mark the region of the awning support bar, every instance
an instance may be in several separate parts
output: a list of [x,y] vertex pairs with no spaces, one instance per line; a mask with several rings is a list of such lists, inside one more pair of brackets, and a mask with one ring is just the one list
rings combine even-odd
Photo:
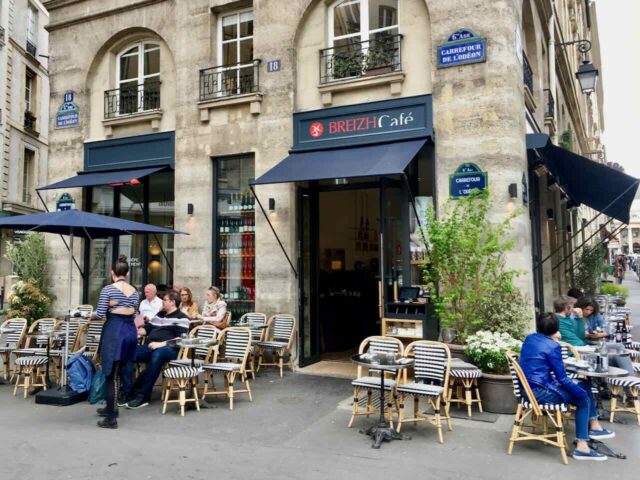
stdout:
[[268,223],[279,245],[291,268],[294,273],[295,277],[298,278],[298,274],[292,262],[283,245],[272,224],[265,210],[256,193],[254,189],[254,185],[249,185],[251,191],[255,199],[261,210],[264,217]]
[[[575,252],[585,245],[588,242],[595,236],[599,234],[601,231],[599,228],[597,231],[592,234],[584,241],[578,246],[575,248],[552,268],[552,271],[556,270],[559,266],[572,256]],[[613,220],[613,218],[612,218],[600,228],[605,227],[610,224]]]
[[417,210],[415,203],[415,199],[411,190],[408,180],[407,176],[404,172],[402,176],[407,188],[412,206],[416,219],[421,236],[424,243],[425,248],[427,248],[427,242],[424,233]]
[[[84,273],[72,252],[63,235],[59,235],[64,244],[66,248],[70,253],[73,260],[81,276],[84,278]],[[46,211],[46,212],[50,212],[50,211],[46,203],[42,197],[40,191],[36,189],[36,192],[38,196]]]
[[[586,224],[579,230],[569,239],[571,240],[600,216],[604,213],[630,190],[637,185],[640,181],[637,181],[633,183],[619,195],[611,202],[591,220]],[[556,253],[563,248],[563,244],[554,250],[543,259],[538,262],[533,268],[536,269],[550,258]]]
[[[607,239],[608,237],[609,239],[618,232],[625,226],[627,225],[623,224],[622,225],[612,232],[607,235]],[[567,269],[566,268],[565,273],[569,273],[576,269],[582,262],[582,260],[579,260],[573,267],[572,269]],[[600,244],[604,242],[604,240],[599,241],[601,242],[597,242]]]

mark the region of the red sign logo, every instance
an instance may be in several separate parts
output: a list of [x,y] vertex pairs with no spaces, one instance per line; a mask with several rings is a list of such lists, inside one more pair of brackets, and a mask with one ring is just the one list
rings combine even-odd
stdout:
[[323,135],[324,131],[324,127],[321,122],[315,122],[310,125],[309,129],[309,133],[312,137],[317,138]]

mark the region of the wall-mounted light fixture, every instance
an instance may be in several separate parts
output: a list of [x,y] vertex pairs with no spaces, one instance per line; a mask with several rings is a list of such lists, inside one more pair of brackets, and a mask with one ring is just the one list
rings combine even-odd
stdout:
[[546,212],[547,220],[551,221],[552,220],[554,219],[554,211],[551,207],[550,209],[547,209]]
[[560,191],[560,187],[555,177],[551,176],[547,176],[547,188],[551,191]]
[[543,177],[545,174],[546,176],[547,170],[546,168],[542,163],[538,164],[534,167],[534,173],[535,173],[537,177]]
[[509,184],[508,189],[508,193],[509,191],[510,198],[514,199],[518,197],[517,184],[515,183],[511,183],[513,184]]
[[583,61],[575,75],[576,78],[579,82],[583,94],[588,95],[595,91],[599,74],[598,70],[588,59],[587,54],[591,49],[592,43],[588,40],[582,39],[556,44],[557,47],[563,47],[571,45],[577,45],[578,50],[583,56]]
[[269,198],[268,201],[268,209],[271,211],[275,211],[276,207],[275,199],[273,198]]
[[577,212],[579,205],[578,203],[571,199],[569,199],[566,204],[566,207],[568,211],[573,212]]
[[189,215],[193,215],[194,211],[194,205],[192,203],[188,203],[187,206],[187,214]]

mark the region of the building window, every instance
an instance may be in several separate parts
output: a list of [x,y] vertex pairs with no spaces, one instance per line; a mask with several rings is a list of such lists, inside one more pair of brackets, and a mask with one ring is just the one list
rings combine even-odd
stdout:
[[328,18],[329,41],[328,48],[321,51],[321,62],[325,75],[321,74],[321,81],[354,77],[373,72],[377,74],[400,70],[400,40],[398,21],[398,0],[342,0],[330,7]]
[[36,117],[34,112],[35,108],[36,84],[36,76],[34,72],[27,68],[25,74],[25,81],[24,98],[25,102],[24,125],[25,128],[31,130],[35,130]]
[[25,148],[24,153],[23,161],[22,184],[22,199],[23,203],[30,204],[32,199],[33,183],[35,159],[35,152],[29,148]]
[[117,58],[116,89],[105,92],[105,117],[109,118],[119,115],[124,115],[160,109],[160,48],[158,44],[142,42],[126,48]]
[[36,57],[37,36],[38,16],[38,10],[33,6],[29,4],[27,11],[27,41],[26,48],[27,52]]
[[218,58],[221,69],[217,72],[220,96],[248,93],[255,91],[254,87],[257,83],[254,66],[253,49],[253,13],[250,9],[226,15],[220,17],[218,28]]

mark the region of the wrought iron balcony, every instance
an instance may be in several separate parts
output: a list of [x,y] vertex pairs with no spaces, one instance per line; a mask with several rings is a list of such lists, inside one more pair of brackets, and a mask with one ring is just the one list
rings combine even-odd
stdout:
[[36,129],[36,124],[37,118],[31,111],[27,110],[24,114],[24,128],[28,130],[35,131]]
[[160,109],[160,81],[155,81],[142,84],[133,85],[111,90],[105,91],[104,104],[105,118],[107,119],[147,112]]
[[392,35],[381,33],[375,38],[367,41],[355,42],[340,46],[336,46],[320,50],[320,83],[324,84],[333,81],[359,77],[379,75],[401,70],[401,44],[403,36],[399,34]]
[[31,202],[32,195],[31,194],[27,192],[23,192],[23,203],[28,204],[32,203]]
[[523,50],[523,77],[525,86],[528,87],[529,91],[533,94],[533,72],[530,65],[527,56]]
[[555,114],[555,102],[554,98],[550,89],[545,89],[545,91],[547,95],[547,105],[545,113],[546,118],[547,117],[554,118]]
[[0,46],[4,46],[5,44],[5,31],[4,27],[0,26]]
[[259,91],[259,71],[260,59],[254,59],[252,62],[243,64],[241,63],[217,66],[200,70],[200,101],[204,101],[233,96],[251,93],[255,93]]
[[37,46],[33,43],[31,41],[27,40],[26,43],[26,52],[32,56],[35,57],[37,57]]

